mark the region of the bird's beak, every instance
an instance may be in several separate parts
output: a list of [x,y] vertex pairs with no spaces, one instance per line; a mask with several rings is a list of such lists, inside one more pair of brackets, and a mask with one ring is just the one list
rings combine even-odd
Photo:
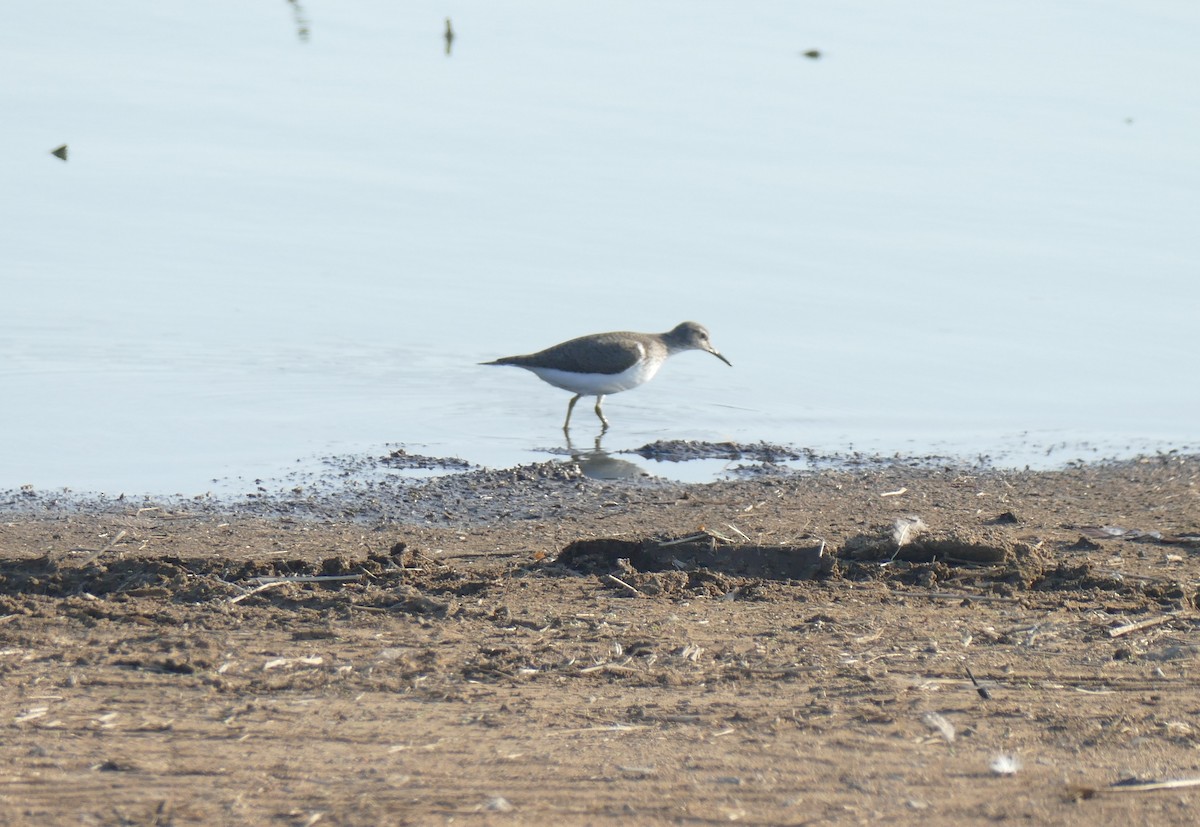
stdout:
[[732,363],[724,356],[720,353],[714,349],[708,351],[726,364],[732,367]]

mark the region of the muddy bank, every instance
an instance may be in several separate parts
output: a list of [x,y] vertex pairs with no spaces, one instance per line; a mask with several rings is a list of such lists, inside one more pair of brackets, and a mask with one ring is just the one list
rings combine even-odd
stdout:
[[0,496],[0,674],[9,690],[0,705],[8,746],[0,823],[316,824],[541,823],[842,823],[853,820],[952,824],[1011,819],[1064,824],[1118,821],[1191,824],[1200,799],[1191,787],[1137,787],[1138,783],[1200,777],[1200,736],[1190,719],[1200,700],[1192,674],[1200,657],[1200,459],[1165,456],[1051,472],[1012,472],[916,461],[780,473],[690,487],[648,478],[596,481],[568,462],[499,471],[470,470],[428,480],[349,474],[235,498],[94,497],[17,490]]

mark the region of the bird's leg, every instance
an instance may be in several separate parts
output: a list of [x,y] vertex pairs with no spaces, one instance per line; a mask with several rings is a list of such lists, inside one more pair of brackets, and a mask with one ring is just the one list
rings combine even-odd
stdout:
[[609,422],[603,415],[601,407],[604,396],[602,395],[598,395],[596,404],[594,409],[596,414],[603,424],[602,433],[606,431],[609,427]]
[[577,401],[581,398],[582,394],[576,394],[570,401],[568,407],[566,418],[563,427],[564,433],[569,433],[569,423],[573,409]]

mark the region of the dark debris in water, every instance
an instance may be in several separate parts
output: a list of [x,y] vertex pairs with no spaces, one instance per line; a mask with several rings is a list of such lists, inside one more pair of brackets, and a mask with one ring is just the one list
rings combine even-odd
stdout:
[[787,446],[763,442],[748,444],[729,442],[715,443],[711,442],[676,440],[659,440],[628,452],[656,461],[681,462],[700,459],[749,460],[771,463],[812,458],[812,453]]
[[379,459],[379,463],[388,467],[408,470],[415,469],[427,470],[434,469],[457,470],[465,470],[472,467],[471,463],[457,457],[433,457],[411,453],[399,448],[392,451],[386,456]]
[[[799,468],[812,471],[820,468],[839,469],[854,469],[892,467],[926,468],[942,466],[957,467],[962,465],[961,460],[939,455],[906,456],[898,455],[889,456],[852,451],[845,453],[821,453],[813,449],[760,441],[756,443],[714,442],[675,440],[660,440],[626,452],[659,462],[682,462],[711,459],[757,463],[753,465],[742,464],[726,470],[741,477],[771,475],[796,470],[797,466],[784,463],[797,463]],[[978,457],[974,464],[980,467],[990,466],[990,460],[985,457]]]

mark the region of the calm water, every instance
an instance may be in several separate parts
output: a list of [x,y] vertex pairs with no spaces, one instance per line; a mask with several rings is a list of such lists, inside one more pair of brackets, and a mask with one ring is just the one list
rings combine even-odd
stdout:
[[[609,451],[660,439],[769,440],[825,450],[983,455],[1022,465],[1193,446],[1200,438],[1199,328],[1200,194],[1200,7],[1188,2],[851,3],[457,3],[451,7],[271,0],[175,4],[115,1],[14,5],[0,31],[0,280],[0,488],[26,484],[106,491],[203,493],[215,478],[275,477],[323,455],[383,451],[385,444],[499,467],[542,458],[559,446],[567,395],[518,370],[478,367],[477,362],[606,329],[664,330],[687,318],[705,323],[734,368],[698,352],[677,356],[649,386],[607,399]],[[581,405],[576,441],[590,442],[596,421]],[[441,35],[448,12],[458,33],[449,56]],[[68,142],[66,164],[48,153]]]

